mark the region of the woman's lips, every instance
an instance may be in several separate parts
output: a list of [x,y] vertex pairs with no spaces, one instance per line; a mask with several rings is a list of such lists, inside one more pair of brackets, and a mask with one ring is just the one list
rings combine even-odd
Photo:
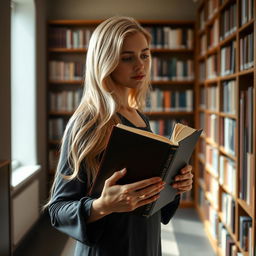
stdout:
[[137,80],[141,80],[146,76],[144,75],[139,75],[138,76],[134,76],[131,78]]

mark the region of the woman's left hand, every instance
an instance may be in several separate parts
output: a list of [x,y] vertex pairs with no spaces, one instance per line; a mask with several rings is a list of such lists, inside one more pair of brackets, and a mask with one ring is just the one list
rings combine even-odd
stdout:
[[174,181],[175,181],[172,185],[173,188],[177,189],[178,193],[180,194],[188,191],[192,189],[193,178],[193,174],[191,173],[192,169],[192,167],[191,165],[187,165],[187,166],[180,170],[180,174],[175,176]]

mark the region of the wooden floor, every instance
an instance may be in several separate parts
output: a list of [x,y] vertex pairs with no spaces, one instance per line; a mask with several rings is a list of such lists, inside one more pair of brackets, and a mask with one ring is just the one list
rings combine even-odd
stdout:
[[[201,223],[195,210],[191,208],[185,208],[183,209],[179,209],[171,222],[167,225],[162,225],[162,256],[216,256],[212,249],[204,231],[202,223]],[[63,234],[57,231],[51,227],[48,216],[44,216],[35,227],[31,233],[21,244],[14,253],[14,256],[72,256],[74,251],[75,241]]]

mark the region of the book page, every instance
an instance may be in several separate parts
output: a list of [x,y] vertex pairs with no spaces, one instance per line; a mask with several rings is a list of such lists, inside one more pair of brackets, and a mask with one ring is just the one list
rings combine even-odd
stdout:
[[163,136],[149,132],[150,131],[146,131],[131,127],[121,124],[119,124],[115,125],[119,128],[132,132],[138,134],[151,138],[157,140],[173,145],[178,145],[178,144],[174,142]]
[[172,135],[171,140],[172,141],[175,143],[177,143],[190,135],[196,131],[196,129],[194,129],[188,126],[184,125],[180,123],[176,123],[178,124],[175,124]]

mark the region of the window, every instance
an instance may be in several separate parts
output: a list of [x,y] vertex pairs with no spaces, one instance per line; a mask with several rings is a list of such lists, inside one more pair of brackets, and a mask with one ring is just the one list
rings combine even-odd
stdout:
[[11,16],[11,107],[12,147],[12,185],[14,186],[24,179],[32,174],[34,170],[38,169],[37,163],[36,140],[36,75],[35,58],[36,54],[35,49],[36,44],[35,31],[35,6],[33,0],[16,0],[11,2],[12,11]]

